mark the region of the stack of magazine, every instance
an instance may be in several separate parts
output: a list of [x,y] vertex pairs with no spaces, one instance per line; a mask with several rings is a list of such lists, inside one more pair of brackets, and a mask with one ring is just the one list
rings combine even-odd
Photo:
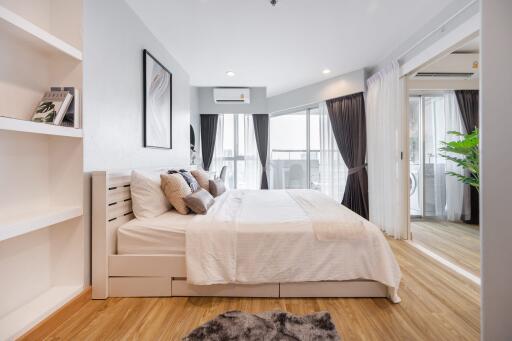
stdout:
[[72,87],[51,87],[49,92],[46,92],[39,104],[36,108],[32,118],[32,121],[69,127],[80,128],[80,108],[78,88]]

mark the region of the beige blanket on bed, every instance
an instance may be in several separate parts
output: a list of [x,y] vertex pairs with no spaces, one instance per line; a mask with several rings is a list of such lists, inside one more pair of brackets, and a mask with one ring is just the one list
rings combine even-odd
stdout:
[[228,192],[219,197],[206,215],[194,217],[186,230],[186,246],[187,278],[190,283],[201,285],[235,283],[253,284],[262,283],[322,281],[336,281],[366,279],[378,281],[388,286],[390,299],[394,302],[399,302],[397,291],[401,276],[399,267],[386,239],[377,227],[317,191],[307,190],[239,190]]

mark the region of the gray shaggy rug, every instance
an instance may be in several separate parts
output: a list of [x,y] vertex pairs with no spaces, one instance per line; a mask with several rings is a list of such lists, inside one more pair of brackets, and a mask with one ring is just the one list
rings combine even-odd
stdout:
[[326,340],[342,340],[339,336],[328,312],[320,312],[307,315],[301,317],[284,312],[276,311],[253,314],[237,311],[230,311],[220,315],[214,319],[195,329],[187,336],[182,340],[187,341],[197,341],[201,340],[218,341],[238,340],[251,341],[280,341],[297,340],[301,341]]

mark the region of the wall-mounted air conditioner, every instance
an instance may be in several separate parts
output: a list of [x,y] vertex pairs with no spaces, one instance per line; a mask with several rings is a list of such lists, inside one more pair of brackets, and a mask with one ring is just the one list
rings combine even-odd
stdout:
[[467,79],[473,79],[478,78],[479,55],[471,53],[453,53],[422,68],[412,75],[411,79],[456,79],[460,80]]
[[246,104],[250,103],[250,88],[214,88],[213,91],[214,102],[220,104]]

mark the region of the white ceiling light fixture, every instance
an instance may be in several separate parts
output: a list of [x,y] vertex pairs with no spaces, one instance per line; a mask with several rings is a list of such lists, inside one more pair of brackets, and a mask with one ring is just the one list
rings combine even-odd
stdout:
[[326,75],[331,73],[331,70],[327,68],[322,70],[322,74]]
[[230,70],[231,71],[227,71],[226,74],[228,77],[233,77],[235,76],[235,72]]

